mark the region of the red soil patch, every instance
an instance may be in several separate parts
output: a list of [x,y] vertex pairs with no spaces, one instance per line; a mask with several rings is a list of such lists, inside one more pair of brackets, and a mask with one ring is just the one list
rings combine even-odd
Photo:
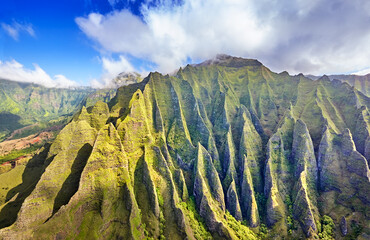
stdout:
[[39,134],[38,135],[34,134],[24,138],[11,140],[5,141],[0,143],[0,156],[3,155],[9,154],[11,151],[15,150],[19,150],[27,148],[37,143],[40,143],[45,140],[48,140],[54,137],[52,132],[43,132]]

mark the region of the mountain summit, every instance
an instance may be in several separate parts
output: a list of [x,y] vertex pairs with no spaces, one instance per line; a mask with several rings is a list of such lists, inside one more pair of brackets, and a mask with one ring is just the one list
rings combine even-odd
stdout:
[[114,78],[112,82],[114,86],[112,87],[117,88],[126,85],[133,84],[141,81],[142,80],[141,75],[135,72],[123,72],[119,74],[118,75],[118,76]]
[[198,66],[203,66],[216,65],[230,67],[236,67],[255,66],[262,66],[262,64],[258,60],[235,57],[229,55],[223,54],[218,54],[215,58],[207,60],[199,64],[194,64],[193,66],[197,67]]
[[328,239],[357,238],[368,239],[370,235],[369,223],[370,185],[369,181],[370,139],[370,98],[345,83],[339,84],[324,80],[314,81],[301,75],[291,76],[285,72],[279,74],[272,72],[258,61],[221,55],[215,59],[181,69],[173,76],[151,73],[143,81],[119,88],[115,97],[107,104],[99,101],[91,108],[83,108],[61,132],[50,146],[45,146],[27,165],[25,169],[12,173],[22,177],[20,184],[8,190],[0,211],[0,236],[6,239],[32,238],[39,239],[216,239],[315,238]]

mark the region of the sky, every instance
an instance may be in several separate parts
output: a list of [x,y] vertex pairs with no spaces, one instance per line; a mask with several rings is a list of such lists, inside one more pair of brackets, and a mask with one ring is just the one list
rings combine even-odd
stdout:
[[110,86],[112,79],[121,72],[135,71],[145,75],[152,71],[170,73],[189,63],[198,63],[221,54],[257,59],[273,71],[280,72],[285,70],[292,74],[302,73],[319,75],[326,74],[368,74],[370,70],[370,1],[364,0],[192,0],[63,0],[56,1],[43,0],[0,0],[0,78],[39,83],[49,87],[67,87],[82,86],[105,87]]

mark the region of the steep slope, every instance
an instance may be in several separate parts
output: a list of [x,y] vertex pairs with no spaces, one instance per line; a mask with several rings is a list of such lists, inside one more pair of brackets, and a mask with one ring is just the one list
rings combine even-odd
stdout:
[[[336,84],[325,78],[313,81],[301,75],[291,76],[284,72],[276,75],[258,61],[221,55],[218,59],[182,69],[174,76],[151,73],[142,82],[119,88],[115,97],[107,104],[99,102],[90,108],[83,108],[61,132],[44,156],[39,177],[27,190],[16,188],[8,190],[17,198],[6,198],[0,214],[0,236],[7,238],[141,239],[145,238],[176,239],[222,239],[295,238],[299,237],[318,238],[368,237],[370,233],[369,222],[369,165],[370,119],[369,115],[370,99],[347,84]],[[30,167],[26,165],[25,175]]]
[[107,102],[116,95],[114,89],[95,90],[90,88],[72,89],[64,89],[48,88],[35,84],[17,82],[0,79],[0,141],[5,140],[12,132],[14,137],[20,137],[29,135],[35,133],[52,126],[65,124],[68,117],[72,115],[80,109],[82,105],[91,106],[100,100]]
[[[370,97],[370,74],[368,74],[363,76],[359,75],[329,75],[330,80],[334,81],[338,81],[345,82],[354,87],[367,96]],[[319,77],[311,75],[306,76],[314,80],[318,79]]]

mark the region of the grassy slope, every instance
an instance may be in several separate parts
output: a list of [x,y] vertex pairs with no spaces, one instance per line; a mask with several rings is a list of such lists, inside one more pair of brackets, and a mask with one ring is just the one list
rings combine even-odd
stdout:
[[13,137],[20,137],[35,133],[52,126],[63,124],[69,121],[71,115],[78,111],[82,105],[89,106],[93,106],[99,99],[108,102],[115,94],[115,90],[111,89],[95,91],[94,89],[63,89],[47,88],[34,84],[22,83],[0,79],[0,142],[8,136],[15,130],[27,126],[34,124],[32,127]]
[[[92,108],[84,108],[62,132],[52,146],[47,156],[51,162],[22,206],[15,224],[0,232],[5,237],[30,235],[37,238],[56,236],[63,238],[155,238],[180,239],[184,238],[247,239],[270,237],[330,236],[341,237],[339,225],[342,216],[364,228],[360,234],[369,234],[366,218],[368,214],[368,166],[362,149],[369,134],[368,109],[370,105],[370,99],[344,84],[338,86],[325,79],[311,81],[302,75],[290,76],[285,73],[277,74],[272,72],[257,61],[237,58],[226,58],[220,64],[212,65],[188,66],[178,72],[176,76],[164,76],[158,73],[152,73],[140,83],[120,88],[115,98],[107,106],[100,102]],[[338,184],[339,180],[328,181],[337,188],[323,189],[319,187],[330,176],[331,164],[317,166],[317,162],[336,162],[345,158],[348,164],[340,167],[348,182],[344,185]],[[325,148],[325,129],[329,129],[341,139],[342,151]],[[321,218],[324,213],[333,218],[336,229],[335,233],[323,227],[328,221]],[[358,229],[348,226],[350,234],[357,234]],[[342,191],[342,198],[329,197]],[[71,181],[79,188],[69,188]],[[33,207],[34,203],[40,206],[36,212]],[[361,207],[353,210],[354,203]],[[263,225],[268,224],[269,232]],[[340,157],[332,157],[335,152]],[[347,217],[352,210],[353,216]]]

